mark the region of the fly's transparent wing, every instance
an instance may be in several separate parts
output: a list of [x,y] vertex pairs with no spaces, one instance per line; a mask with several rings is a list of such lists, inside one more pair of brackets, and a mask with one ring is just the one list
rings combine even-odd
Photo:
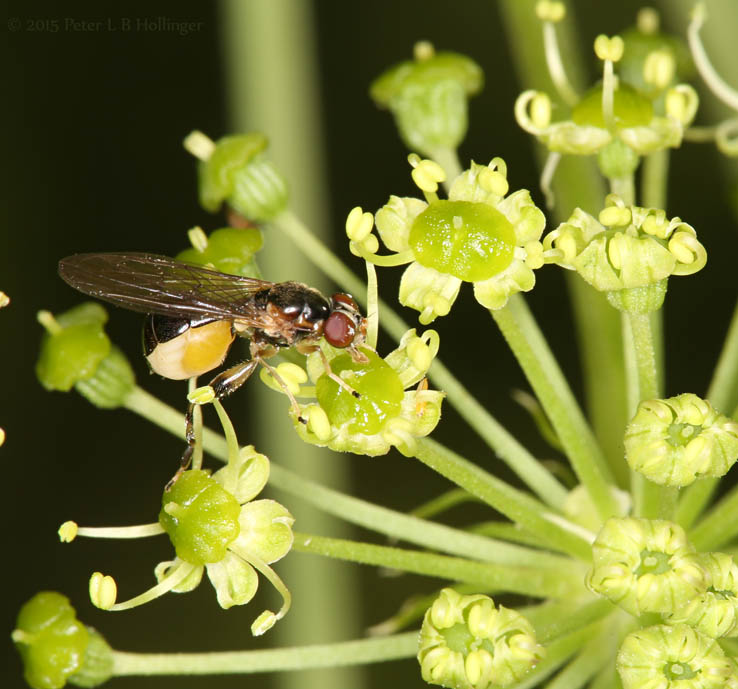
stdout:
[[225,274],[195,265],[179,262],[167,257],[143,253],[90,253],[70,256],[59,261],[59,274],[69,285],[86,294],[135,311],[177,317],[192,318],[206,316],[223,319],[236,319],[247,322],[257,320],[258,312],[254,305],[253,295],[271,288],[275,284],[267,281]]

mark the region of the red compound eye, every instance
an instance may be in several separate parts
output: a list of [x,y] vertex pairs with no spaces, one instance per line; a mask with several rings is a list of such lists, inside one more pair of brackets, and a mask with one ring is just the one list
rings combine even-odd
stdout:
[[323,329],[323,334],[327,342],[335,347],[342,348],[347,347],[353,343],[356,333],[356,326],[353,320],[345,314],[335,310],[325,321]]

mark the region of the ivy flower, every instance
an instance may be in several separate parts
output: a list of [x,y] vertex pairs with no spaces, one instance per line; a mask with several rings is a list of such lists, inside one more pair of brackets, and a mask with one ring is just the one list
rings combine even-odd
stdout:
[[353,253],[376,265],[408,265],[401,279],[399,297],[401,303],[420,312],[419,320],[423,325],[449,313],[463,281],[473,283],[476,300],[486,308],[497,309],[504,307],[510,294],[533,289],[535,282],[534,270],[543,266],[544,258],[540,238],[545,225],[545,217],[532,201],[528,190],[520,190],[508,195],[507,169],[503,159],[495,158],[486,166],[474,163],[452,182],[447,199],[439,199],[435,192],[446,173],[432,161],[421,161],[411,156],[413,178],[425,195],[426,200],[391,196],[387,204],[376,213],[376,228],[385,245],[397,254],[393,256],[376,256],[377,243],[369,224],[346,222]]
[[95,687],[107,681],[112,675],[113,665],[112,650],[100,634],[77,619],[76,612],[66,597],[56,592],[44,591],[35,595],[21,607],[11,638],[21,656],[24,668],[24,678],[32,689],[59,689],[67,683],[84,687]]
[[665,621],[671,624],[687,624],[710,638],[733,637],[738,636],[738,567],[731,556],[721,552],[712,552],[700,554],[700,563],[709,576],[710,584],[705,592],[689,601],[684,607],[665,617]]
[[694,228],[677,217],[668,220],[663,210],[628,206],[615,194],[607,196],[606,205],[597,219],[577,207],[568,220],[544,237],[543,247],[548,260],[568,269],[577,271],[583,279],[596,289],[605,292],[610,303],[619,310],[634,313],[646,313],[661,308],[667,287],[667,278],[672,275],[689,275],[702,269],[708,260],[706,250],[698,240]]
[[[314,402],[301,405],[301,415],[307,422],[302,424],[293,414],[295,429],[304,441],[319,446],[326,446],[337,451],[374,456],[386,454],[393,446],[406,456],[413,455],[415,439],[429,435],[439,422],[444,393],[427,389],[425,375],[438,351],[439,339],[436,331],[428,330],[420,337],[412,329],[403,336],[397,349],[383,359],[367,347],[360,349],[367,358],[367,363],[356,362],[348,354],[324,344],[324,356],[329,359],[330,371],[346,385],[341,385],[326,372],[325,360],[318,351],[307,358],[307,371],[293,364],[280,364],[275,370],[296,397],[314,397]],[[273,389],[285,392],[264,370],[261,378]],[[300,384],[307,382],[309,377],[315,384],[314,388],[300,388]]]
[[641,402],[635,415],[627,426],[624,439],[626,460],[633,470],[640,472],[650,480],[658,484],[683,487],[692,483],[698,478],[708,476],[717,478],[725,475],[738,458],[738,423],[717,412],[708,402],[689,392],[672,398],[661,400],[649,400]]
[[100,529],[78,528],[70,521],[60,528],[61,540],[70,541],[77,535],[112,537],[141,537],[166,532],[175,548],[176,558],[161,563],[154,569],[158,584],[144,593],[126,602],[116,603],[117,586],[111,577],[95,572],[90,581],[90,593],[94,604],[106,610],[125,610],[147,602],[169,591],[186,592],[196,588],[205,572],[216,590],[218,602],[224,609],[247,603],[255,596],[258,585],[257,570],[265,576],[283,596],[284,602],[279,612],[264,611],[252,624],[252,633],[259,636],[286,614],[290,604],[290,593],[269,565],[283,557],[290,550],[293,539],[291,527],[294,520],[286,508],[272,500],[253,500],[267,482],[270,464],[265,456],[255,452],[253,446],[246,446],[237,453],[237,458],[211,476],[204,470],[185,471],[169,491],[165,491],[158,523],[122,529]]
[[634,631],[625,638],[618,653],[616,664],[624,689],[736,689],[738,685],[738,676],[733,662],[724,653],[716,641],[685,625],[666,626],[660,625]]
[[534,629],[530,622],[518,612],[494,604],[492,599],[484,595],[462,595],[446,587],[425,614],[420,634],[418,658],[423,679],[429,683],[456,689],[486,689],[490,687],[506,687],[522,679],[544,656],[544,648],[537,643]]
[[592,591],[605,597],[634,616],[639,616],[645,613],[672,613],[682,608],[693,598],[704,593],[709,583],[709,577],[681,527],[669,521],[631,518],[611,518],[606,521],[593,544],[593,567],[587,577],[587,585]]

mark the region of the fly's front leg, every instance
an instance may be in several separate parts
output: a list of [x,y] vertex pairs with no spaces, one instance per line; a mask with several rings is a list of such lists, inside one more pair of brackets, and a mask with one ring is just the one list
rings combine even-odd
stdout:
[[295,397],[285,382],[277,372],[275,368],[262,359],[257,360],[263,365],[289,398],[294,412],[298,421],[304,425],[306,425],[307,421],[301,414],[301,409]]
[[[220,400],[233,392],[246,382],[259,364],[260,359],[253,359],[234,366],[222,372],[210,381],[209,386],[213,389],[216,399]],[[189,403],[185,419],[186,426],[185,435],[187,446],[182,456],[179,469],[167,484],[165,490],[169,491],[185,470],[189,467],[195,447],[195,436],[193,419],[194,415],[195,403]]]
[[326,373],[334,381],[341,387],[357,399],[361,399],[361,394],[350,386],[349,384],[338,375],[333,372],[330,366],[330,363],[322,349],[318,348]]

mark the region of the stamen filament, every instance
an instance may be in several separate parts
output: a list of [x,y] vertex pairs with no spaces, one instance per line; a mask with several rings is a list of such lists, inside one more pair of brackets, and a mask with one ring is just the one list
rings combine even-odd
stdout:
[[180,560],[177,564],[174,565],[165,578],[156,585],[143,593],[127,601],[121,603],[117,603],[108,609],[111,611],[120,611],[133,608],[155,599],[169,592],[181,583],[194,572],[197,566]]

